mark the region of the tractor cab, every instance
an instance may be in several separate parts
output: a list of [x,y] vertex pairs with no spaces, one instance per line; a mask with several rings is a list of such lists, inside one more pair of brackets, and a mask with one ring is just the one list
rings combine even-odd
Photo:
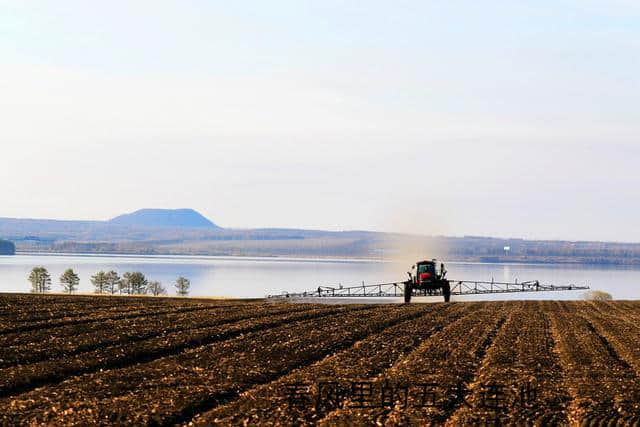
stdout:
[[437,261],[434,259],[430,260],[419,261],[411,268],[416,272],[413,274],[409,271],[410,280],[405,283],[405,302],[409,302],[412,294],[427,296],[441,294],[444,296],[445,301],[449,302],[450,294],[450,288],[449,281],[445,279],[446,274],[445,265],[441,263],[438,270]]
[[431,284],[439,281],[445,278],[446,272],[444,268],[444,264],[441,263],[439,271],[438,270],[437,263],[435,259],[430,261],[420,261],[412,268],[416,269],[416,273],[414,277],[414,284],[420,286],[420,285],[427,287]]
[[429,261],[423,261],[416,264],[417,269],[416,280],[417,283],[425,283],[434,280],[437,276],[435,262]]

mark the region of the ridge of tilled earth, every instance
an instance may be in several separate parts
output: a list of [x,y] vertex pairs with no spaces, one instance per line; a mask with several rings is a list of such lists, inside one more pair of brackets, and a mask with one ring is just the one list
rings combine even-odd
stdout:
[[[223,401],[232,397],[254,384],[269,382],[293,369],[306,365],[351,345],[358,340],[403,320],[420,315],[421,309],[390,306],[368,310],[349,309],[324,317],[319,321],[312,319],[279,326],[265,331],[252,333],[219,343],[203,346],[144,364],[73,378],[57,385],[41,388],[13,398],[0,400],[0,412],[5,422],[12,423],[28,418],[30,423],[120,423],[126,420],[135,424],[175,422],[198,412],[202,404],[214,400]],[[234,366],[245,367],[240,372]]]
[[[393,305],[305,305],[176,300],[117,298],[13,296],[0,295],[0,390],[0,425],[120,424],[311,425],[426,425],[514,424],[525,425],[638,425],[640,421],[640,328],[640,302],[567,302],[539,301]],[[353,381],[371,386],[373,391],[396,386],[392,400],[363,404],[362,397],[349,390],[319,405],[319,382],[352,385]],[[418,405],[417,384],[431,384],[434,406]],[[312,405],[302,408],[288,395],[297,383]],[[487,388],[502,384],[510,405],[489,407],[497,402],[496,389]],[[527,385],[534,387],[534,401],[519,402]],[[405,403],[398,396],[402,384],[413,386]]]

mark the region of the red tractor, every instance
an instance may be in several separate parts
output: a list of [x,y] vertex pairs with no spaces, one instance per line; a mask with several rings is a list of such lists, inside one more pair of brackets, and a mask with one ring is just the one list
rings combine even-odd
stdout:
[[429,261],[418,261],[411,269],[416,270],[414,274],[408,272],[410,279],[404,283],[405,287],[404,294],[405,303],[409,303],[413,294],[417,296],[437,295],[442,294],[446,303],[450,301],[451,290],[449,281],[445,277],[447,272],[442,262],[438,273],[436,259]]

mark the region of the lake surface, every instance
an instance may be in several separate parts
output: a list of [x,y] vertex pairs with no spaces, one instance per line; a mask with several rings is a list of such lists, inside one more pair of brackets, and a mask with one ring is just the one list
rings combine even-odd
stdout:
[[[261,297],[286,291],[297,292],[316,289],[319,285],[328,286],[353,286],[363,283],[372,284],[405,280],[410,265],[396,262],[360,260],[325,260],[229,257],[139,256],[69,255],[19,254],[15,256],[0,256],[0,292],[30,292],[30,285],[27,278],[33,266],[44,266],[51,273],[53,293],[62,291],[58,279],[65,269],[73,268],[81,278],[79,292],[93,292],[90,277],[98,271],[116,270],[121,275],[128,271],[141,271],[148,279],[162,282],[170,294],[174,294],[173,284],[178,276],[183,276],[191,280],[191,296]],[[640,267],[576,265],[552,265],[468,263],[447,263],[448,278],[457,280],[498,281],[516,281],[538,280],[543,284],[566,285],[588,285],[592,288],[608,292],[616,299],[640,299]],[[453,297],[453,300],[511,299],[583,299],[584,291],[569,291]]]

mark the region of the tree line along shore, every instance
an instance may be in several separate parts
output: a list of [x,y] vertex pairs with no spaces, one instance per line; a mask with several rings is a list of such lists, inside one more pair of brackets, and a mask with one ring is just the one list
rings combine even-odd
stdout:
[[[144,295],[160,296],[168,294],[167,290],[161,282],[147,279],[142,272],[126,272],[121,276],[114,270],[100,271],[93,275],[90,280],[94,288],[94,293],[99,294]],[[32,293],[45,293],[51,290],[52,280],[51,276],[47,269],[41,266],[36,266],[31,271],[28,277]],[[73,293],[77,291],[80,281],[79,275],[72,269],[67,269],[59,278],[59,284],[65,293]],[[178,296],[188,296],[190,289],[190,280],[181,276],[177,278],[173,285]]]

